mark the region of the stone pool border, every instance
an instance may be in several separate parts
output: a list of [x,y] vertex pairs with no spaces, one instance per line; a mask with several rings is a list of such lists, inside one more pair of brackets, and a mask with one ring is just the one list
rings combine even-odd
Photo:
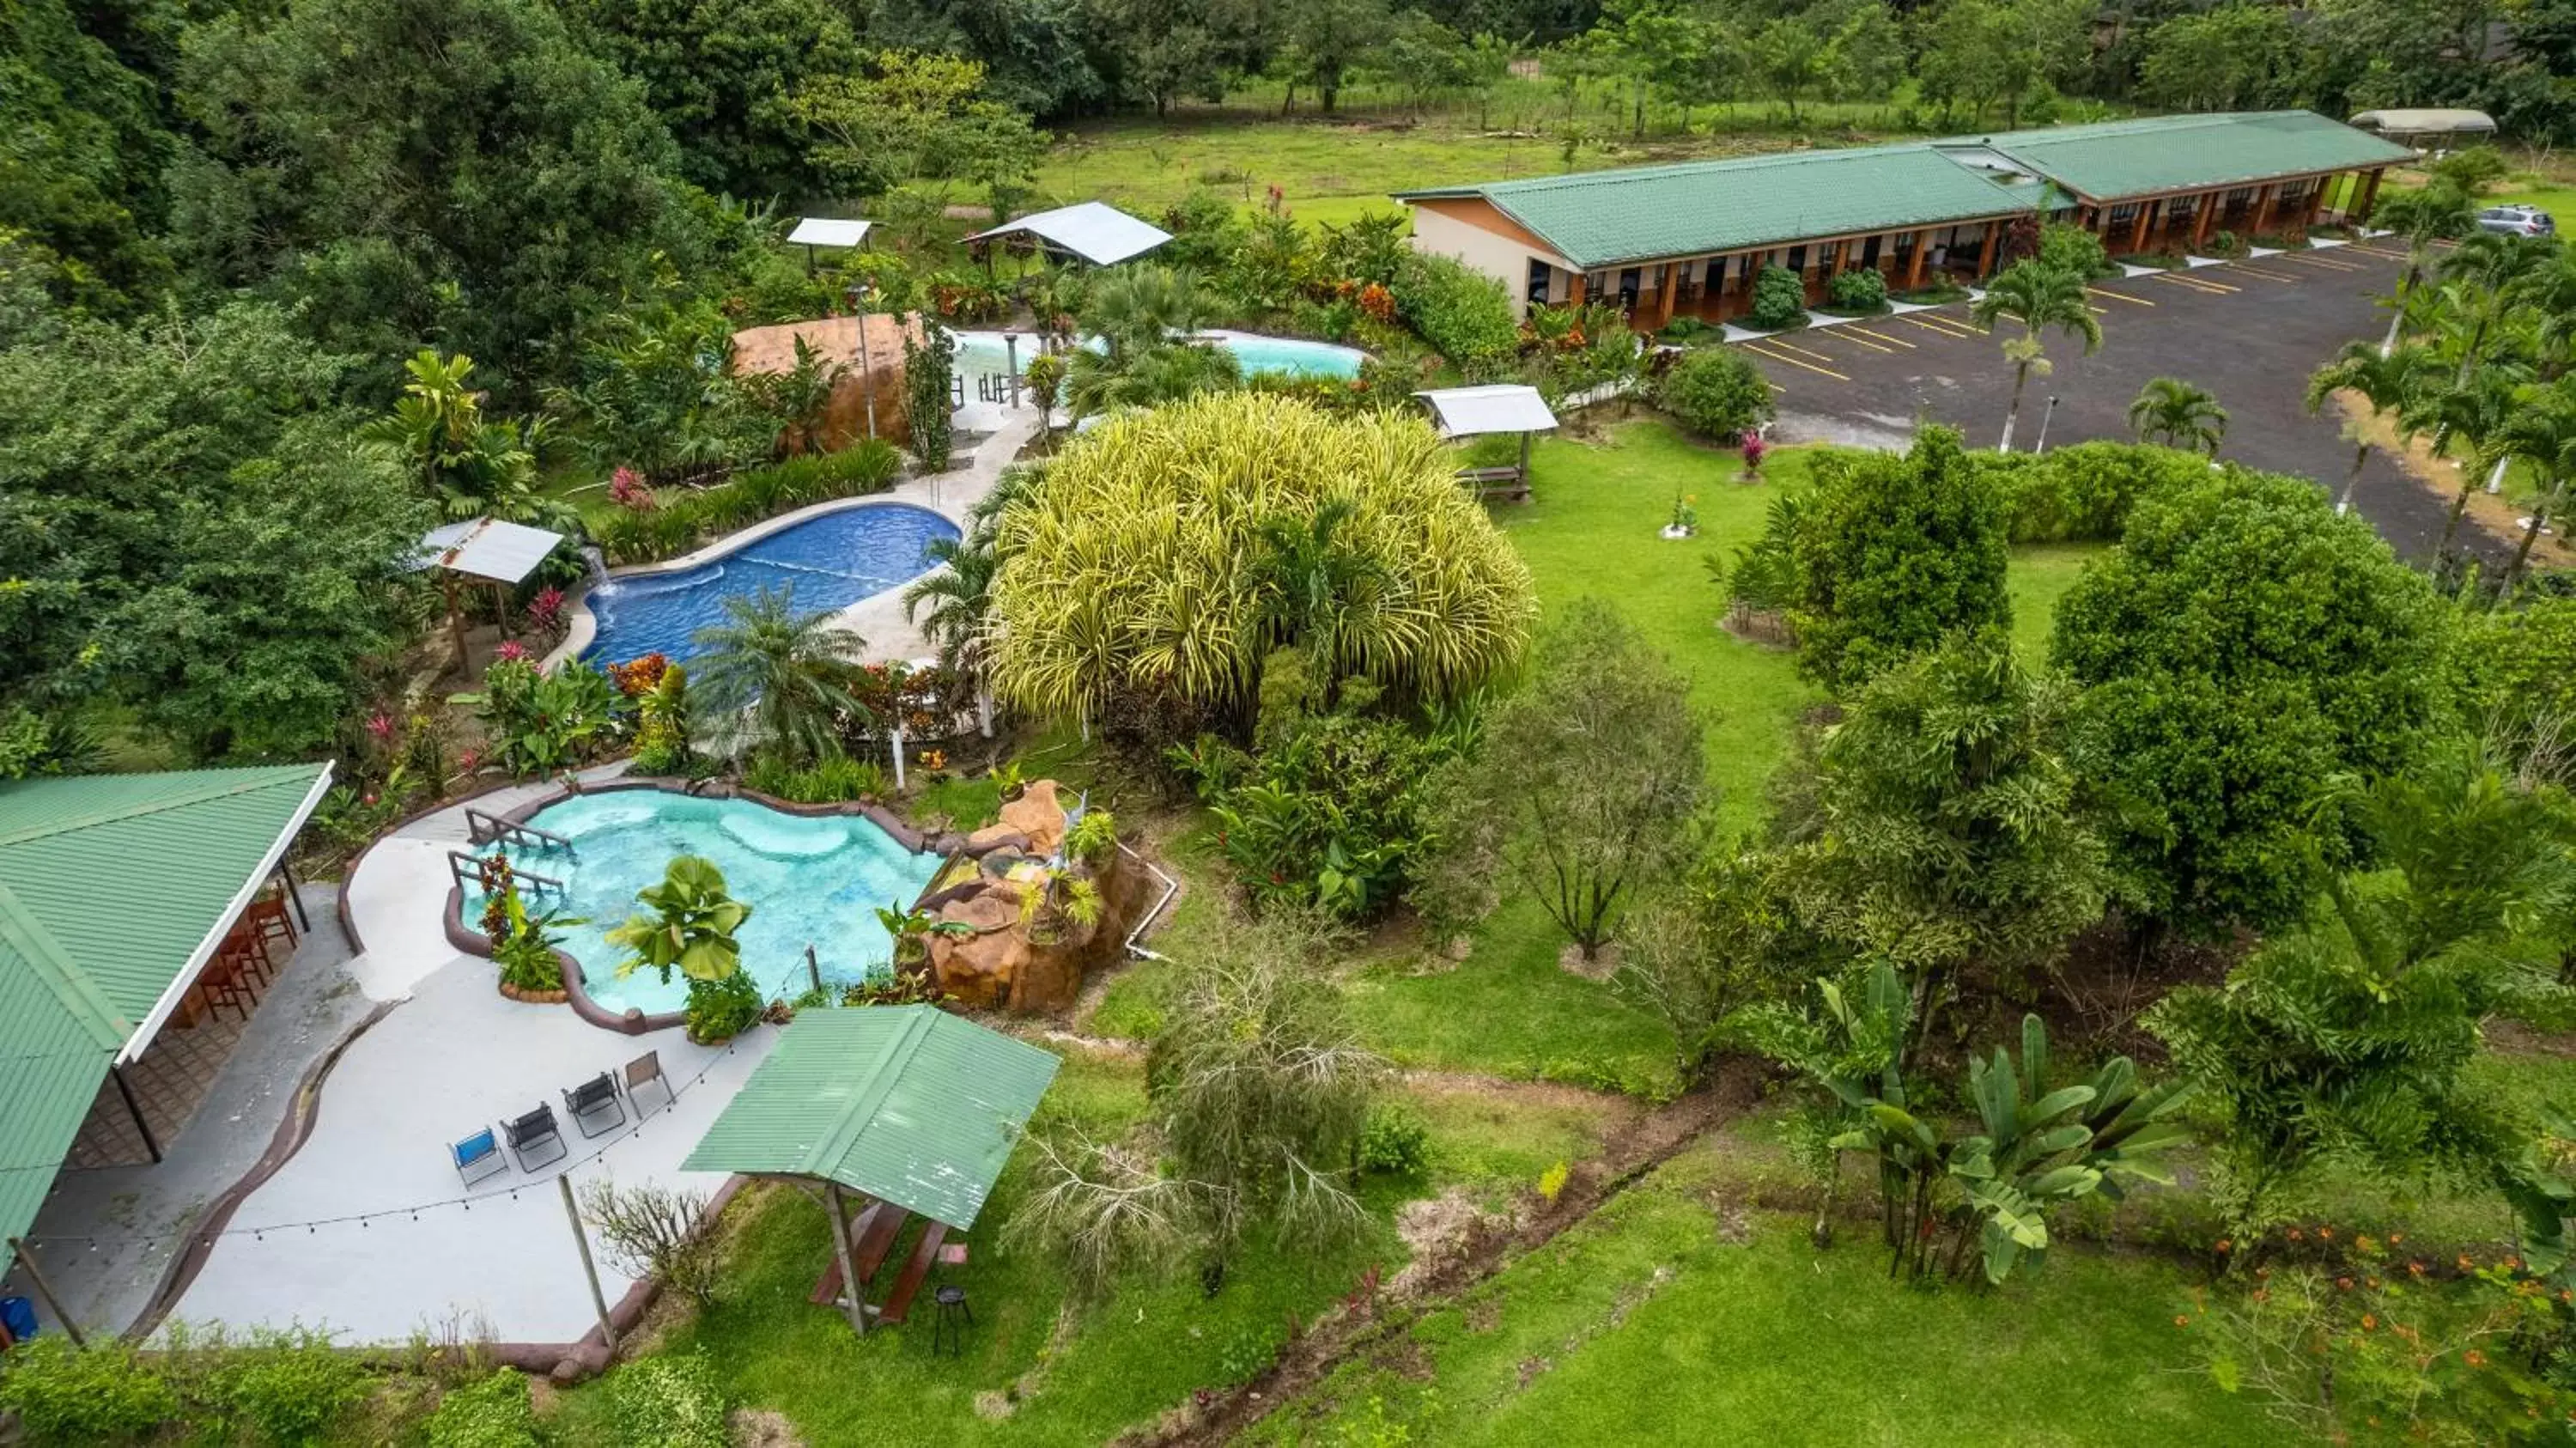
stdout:
[[[772,535],[832,513],[867,507],[902,506],[932,513],[964,532],[964,523],[958,511],[932,503],[891,496],[900,479],[877,492],[815,503],[751,524],[688,553],[651,563],[628,565],[605,570],[605,580],[612,582],[682,571],[718,561]],[[597,583],[586,583],[565,602],[565,637],[537,664],[540,672],[548,673],[579,656],[595,639],[598,622],[587,601]],[[940,570],[935,566],[863,596],[844,609],[910,585]]]
[[[954,832],[922,832],[879,804],[867,801],[802,804],[723,782],[690,781],[682,778],[629,776],[587,785],[557,787],[496,816],[513,824],[527,824],[537,813],[578,796],[634,790],[652,790],[690,798],[746,800],[794,818],[854,816],[868,820],[910,853],[941,855],[943,863],[914,904],[917,909],[933,899],[936,882],[948,872],[948,864],[965,851],[966,836]],[[579,963],[559,949],[554,952],[562,971],[567,1005],[586,1023],[630,1036],[685,1026],[685,1011],[649,1014],[631,1006],[623,1012],[611,1012],[587,995]],[[449,945],[464,955],[491,960],[492,942],[462,921],[462,883],[451,883],[440,919]]]

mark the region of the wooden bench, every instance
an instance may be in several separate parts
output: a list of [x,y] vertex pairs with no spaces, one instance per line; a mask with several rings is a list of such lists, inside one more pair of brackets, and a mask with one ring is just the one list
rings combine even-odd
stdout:
[[893,1284],[881,1309],[879,1321],[888,1324],[901,1323],[936,1261],[948,1229],[945,1224],[933,1221],[929,1223]]
[[1475,490],[1482,501],[1506,500],[1525,503],[1531,499],[1530,485],[1525,471],[1518,466],[1502,466],[1461,469],[1456,475],[1459,481]]
[[[871,1282],[911,1214],[881,1201],[867,1207],[852,1224],[853,1264],[864,1294],[865,1285]],[[840,1302],[844,1283],[837,1256],[827,1267],[808,1297],[811,1304],[828,1307]]]

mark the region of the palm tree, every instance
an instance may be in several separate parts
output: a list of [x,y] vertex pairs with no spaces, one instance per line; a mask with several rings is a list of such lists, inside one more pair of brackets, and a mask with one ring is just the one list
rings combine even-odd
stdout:
[[1087,328],[1106,340],[1113,355],[1162,345],[1175,335],[1194,331],[1206,317],[1205,307],[1193,274],[1187,269],[1137,264],[1111,273],[1094,286],[1082,319]]
[[2563,380],[2549,386],[2524,389],[2504,427],[2498,447],[2503,455],[2523,459],[2531,465],[2544,487],[2501,585],[2505,595],[2511,593],[2525,569],[2538,534],[2561,505],[2570,480],[2576,478],[2576,382]]
[[1997,451],[2009,452],[2027,379],[2034,370],[2045,376],[2050,367],[2041,350],[2040,332],[2053,327],[2080,340],[2087,355],[2101,346],[2102,329],[2085,300],[2084,279],[2075,273],[2052,268],[2034,260],[2024,260],[1991,279],[1985,294],[1972,306],[1970,315],[1977,323],[1991,328],[1998,319],[2009,318],[2022,324],[2023,335],[2004,342],[2004,353],[2014,368],[2014,389]]
[[2185,380],[2158,376],[2147,383],[2128,408],[2128,421],[2139,440],[2159,439],[2169,446],[2197,451],[2213,457],[2225,435],[2229,418],[2212,393]]
[[1351,655],[1354,616],[1371,606],[1386,575],[1382,566],[1346,534],[1358,510],[1347,497],[1327,499],[1308,517],[1281,516],[1263,520],[1257,531],[1261,556],[1250,573],[1259,617],[1274,643],[1302,645],[1321,673],[1328,702],[1342,674],[1364,662]]
[[2382,352],[2395,350],[2410,294],[2424,277],[2435,243],[2469,235],[2476,229],[2474,204],[2453,184],[2439,179],[2417,191],[2400,193],[2381,201],[2373,219],[2386,229],[2397,233],[2407,245],[2407,259],[2388,304],[2393,312],[2389,329],[2381,345]]
[[[2440,365],[2427,349],[2412,344],[2387,353],[2367,343],[2356,341],[2346,345],[2334,358],[2311,374],[2306,394],[2307,411],[2316,415],[2337,393],[2350,392],[2362,399],[2374,417],[2398,419],[2433,385]],[[2337,515],[2348,513],[2358,480],[2368,460],[2372,443],[2365,430],[2357,421],[2346,430],[2355,447],[2353,462],[2337,502]],[[2400,422],[2401,437],[2408,431]]]
[[2458,380],[2464,384],[2480,364],[2494,332],[2542,278],[2558,253],[2555,240],[2476,232],[2461,242],[2441,266],[2440,313],[2445,316],[2444,339],[2458,348]]
[[[992,738],[992,697],[985,668],[984,635],[991,614],[992,584],[1001,562],[994,531],[988,522],[975,525],[958,539],[935,539],[926,550],[939,567],[906,588],[901,597],[907,619],[916,622],[938,649],[942,665],[975,681],[980,731]],[[930,605],[926,619],[921,612],[924,604]]]
[[2477,486],[2480,470],[2491,467],[2499,471],[2510,457],[2501,447],[2504,430],[2519,405],[2519,371],[2493,366],[2477,374],[2466,386],[2436,386],[2430,379],[2412,403],[2400,404],[2400,436],[2431,431],[2433,451],[2438,457],[2448,451],[2455,438],[2468,444],[2460,488],[2451,507],[2436,555],[2437,571],[2448,562],[2462,517]]
[[793,758],[811,760],[837,744],[839,719],[860,709],[854,688],[866,643],[859,635],[835,623],[836,609],[797,614],[791,585],[775,592],[763,586],[755,596],[725,599],[726,622],[698,630],[693,639],[702,652],[693,678],[702,699],[720,716],[744,726],[754,747],[780,749]]

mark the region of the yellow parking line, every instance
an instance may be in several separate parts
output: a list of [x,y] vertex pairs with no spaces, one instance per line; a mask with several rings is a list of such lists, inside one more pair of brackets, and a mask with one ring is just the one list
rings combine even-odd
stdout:
[[2086,292],[2093,296],[2122,300],[2137,305],[2151,308],[2157,305],[2151,301],[2129,295],[2087,286]]
[[1917,349],[1918,345],[1899,338],[1854,325],[1844,329],[1898,348]]
[[1787,356],[1771,352],[1758,343],[1750,342],[1744,344],[1747,350],[1752,351],[1768,359],[1794,366],[1831,378],[1848,382],[1853,380],[1846,375]]
[[1817,361],[1830,363],[1837,360],[1831,356],[1791,344],[1775,335],[1761,339],[1769,344]]
[[2232,269],[2232,273],[2263,278],[2286,284],[2298,284],[2297,278],[2263,270],[2249,266],[2240,265]]
[[[1857,336],[1846,336],[1842,340],[1849,340],[1855,345],[1880,354],[1893,355],[1893,349],[1864,340]],[[1848,326],[1836,329],[1839,334],[1849,334],[1857,330]]]
[[2171,272],[2159,272],[2156,279],[2188,288],[2210,295],[2225,295],[2239,289],[2221,286]]
[[1765,378],[1765,384],[1772,391],[1776,393],[1785,393],[1787,389],[1779,384],[1770,382]]
[[1973,335],[1973,331],[1946,318],[1936,318],[1929,320],[1908,314],[1898,319],[1923,329],[1947,337],[1957,338]]
[[2338,271],[2351,272],[2365,270],[2361,265],[2300,253],[2285,253],[2277,257],[2265,259],[2288,261]]

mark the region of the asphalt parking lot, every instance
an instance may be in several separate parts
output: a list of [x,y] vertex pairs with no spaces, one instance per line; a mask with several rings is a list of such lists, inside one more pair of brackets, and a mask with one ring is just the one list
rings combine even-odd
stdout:
[[[2047,445],[2131,437],[2126,408],[2149,378],[2174,375],[2210,390],[2231,416],[2221,456],[2255,467],[2312,477],[2339,491],[2353,455],[2335,410],[2310,416],[2303,403],[2308,374],[2348,340],[2381,336],[2387,316],[2371,299],[2391,289],[2404,253],[2384,239],[2097,283],[2089,291],[2105,341],[2090,357],[2060,332],[2044,337],[2054,372],[2029,381],[2015,446],[2037,443],[2050,396],[2059,400],[2046,432]],[[1810,328],[1742,343],[1778,390],[1780,438],[1890,444],[1923,419],[1960,427],[1972,445],[1994,446],[2009,402],[2012,378],[1997,338],[1974,326],[1963,304]],[[2404,556],[2428,558],[2439,538],[2448,505],[2375,450],[2356,491],[2356,507]]]

